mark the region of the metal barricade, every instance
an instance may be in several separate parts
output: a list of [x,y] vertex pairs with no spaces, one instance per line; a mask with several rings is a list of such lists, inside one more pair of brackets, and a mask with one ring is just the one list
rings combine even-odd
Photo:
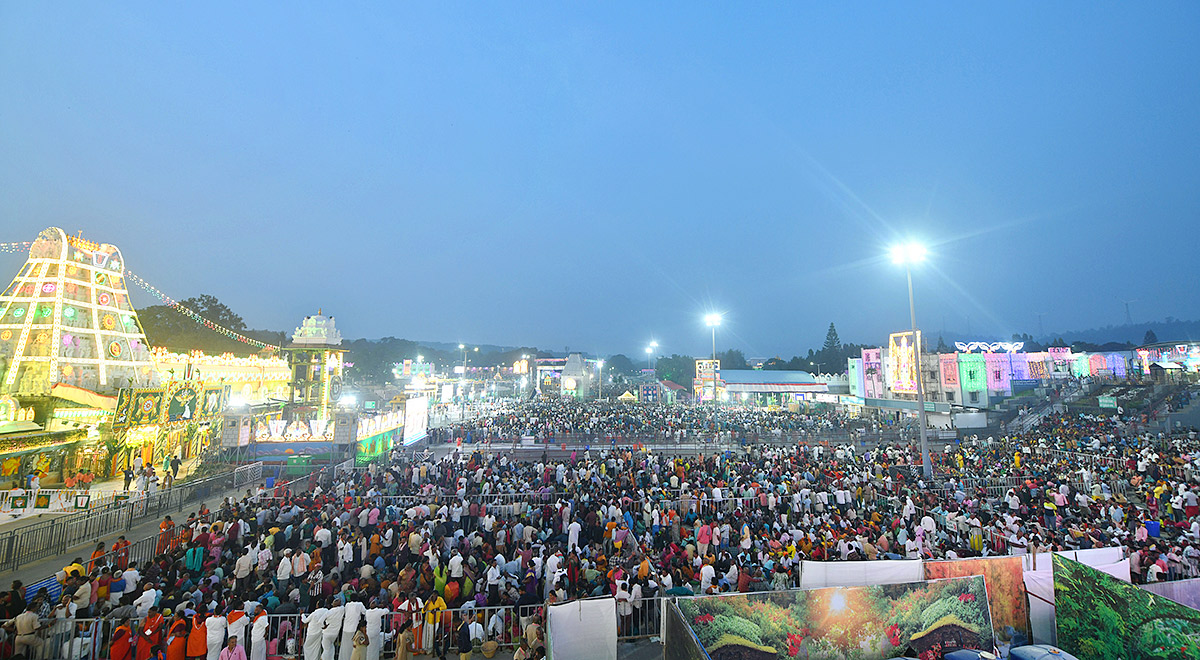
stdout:
[[196,480],[184,482],[167,489],[109,504],[77,514],[63,515],[12,530],[0,538],[0,571],[13,571],[25,564],[45,558],[66,554],[72,548],[122,530],[128,530],[136,523],[147,518],[157,518],[182,512],[187,505],[207,499],[215,494],[234,488],[235,479],[233,471]]
[[234,471],[233,479],[235,488],[240,488],[243,486],[260,482],[263,478],[263,464],[260,460],[250,464],[237,467]]

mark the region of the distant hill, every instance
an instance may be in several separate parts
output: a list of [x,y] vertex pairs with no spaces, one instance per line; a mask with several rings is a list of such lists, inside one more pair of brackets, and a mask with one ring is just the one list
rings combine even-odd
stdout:
[[1053,337],[1061,337],[1070,342],[1080,341],[1094,343],[1119,342],[1130,342],[1137,346],[1142,343],[1147,331],[1152,331],[1160,342],[1180,341],[1180,342],[1200,340],[1200,321],[1190,320],[1180,320],[1169,317],[1167,320],[1146,322],[1115,326],[1111,325],[1099,328],[1058,333]]

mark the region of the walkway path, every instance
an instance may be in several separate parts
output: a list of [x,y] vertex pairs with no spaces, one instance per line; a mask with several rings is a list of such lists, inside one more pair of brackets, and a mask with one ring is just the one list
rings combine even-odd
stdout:
[[[41,514],[0,520],[0,531],[5,532],[31,525],[49,518],[76,515],[72,513],[45,513]],[[91,492],[102,492],[121,491],[125,490],[123,477],[117,476],[100,481],[94,482],[89,490]],[[179,479],[184,479],[199,467],[200,458],[193,458],[184,461],[180,468]]]
[[[86,561],[97,543],[104,541],[106,548],[111,548],[113,543],[121,536],[132,542],[155,535],[159,532],[160,518],[148,518],[127,529],[118,529],[107,535],[78,544],[62,555],[30,562],[23,565],[15,571],[0,573],[0,585],[6,585],[10,580],[21,579],[27,586],[52,575],[78,557]],[[241,497],[247,489],[253,489],[258,484],[251,484],[238,489],[230,489],[211,495],[202,501],[211,510],[217,509],[224,497]],[[199,510],[201,501],[193,501],[181,510],[164,512],[164,515],[170,515],[178,521]],[[264,470],[264,477],[274,475],[274,470]],[[17,530],[26,519],[14,521]],[[15,529],[10,525],[3,525],[4,530]],[[35,522],[39,516],[28,519]],[[124,484],[118,483],[118,489]],[[181,467],[181,478],[184,471]]]

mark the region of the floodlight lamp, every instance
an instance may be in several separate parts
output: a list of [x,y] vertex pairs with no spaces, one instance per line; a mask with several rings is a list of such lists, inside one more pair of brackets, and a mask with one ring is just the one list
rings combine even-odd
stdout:
[[907,264],[918,263],[924,261],[927,254],[927,250],[924,245],[914,242],[892,246],[889,251],[890,256],[893,262],[897,264]]

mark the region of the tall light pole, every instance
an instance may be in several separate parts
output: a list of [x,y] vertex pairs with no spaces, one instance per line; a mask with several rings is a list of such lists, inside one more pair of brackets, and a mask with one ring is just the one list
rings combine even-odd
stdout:
[[891,261],[905,266],[908,289],[912,335],[913,357],[915,367],[918,402],[918,418],[923,474],[926,479],[932,478],[932,468],[928,446],[920,344],[915,315],[915,309],[911,270],[912,264],[924,262],[928,251],[923,245],[914,242],[895,246],[890,249]]
[[716,329],[721,323],[722,318],[721,314],[711,313],[705,316],[706,325],[710,327],[712,331],[712,398],[713,408],[714,430],[716,436],[715,440],[719,440],[719,426],[717,416],[717,368],[715,344],[715,335]]
[[604,360],[597,360],[598,386],[598,391],[597,398],[600,399],[602,398],[603,383],[603,372]]
[[[459,344],[459,349],[463,351],[462,368],[462,378],[460,382],[460,387],[464,392],[459,393],[463,398],[462,406],[464,414],[465,416],[465,386],[467,377],[466,364],[467,366],[467,347],[463,344]],[[474,347],[473,351],[478,352],[478,347]]]

